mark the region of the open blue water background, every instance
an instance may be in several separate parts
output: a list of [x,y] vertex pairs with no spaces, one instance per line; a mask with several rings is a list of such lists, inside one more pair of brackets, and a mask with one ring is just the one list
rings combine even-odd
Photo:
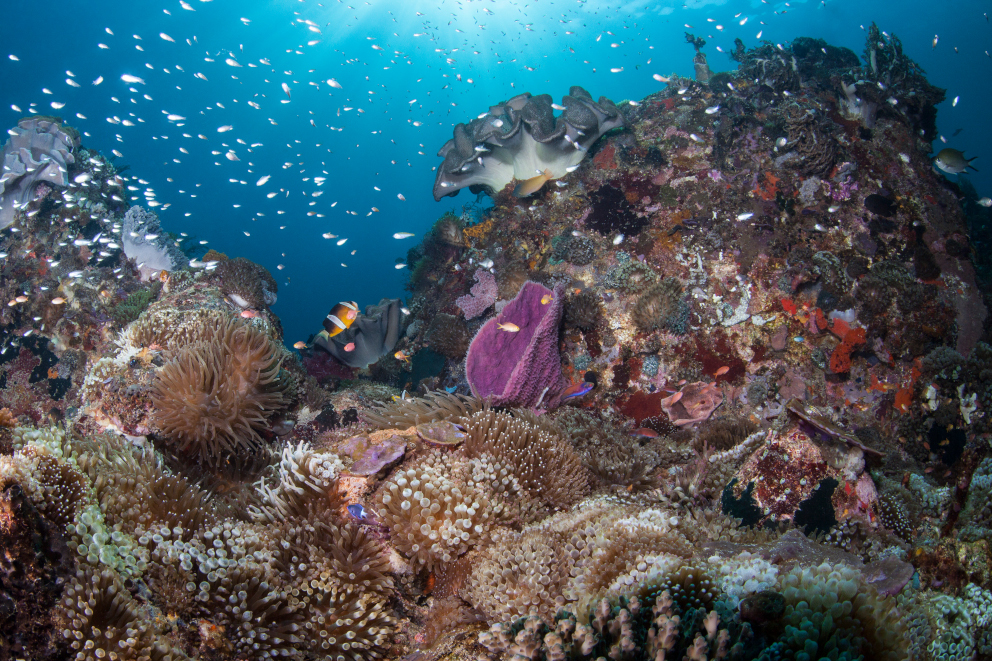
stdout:
[[[273,308],[283,321],[288,345],[315,331],[333,302],[356,299],[362,307],[385,297],[403,297],[407,271],[394,265],[446,209],[459,213],[476,199],[466,191],[436,204],[431,194],[438,149],[451,137],[454,123],[469,121],[493,104],[522,92],[549,93],[558,101],[573,84],[614,100],[639,99],[662,88],[652,74],[692,76],[692,48],[683,37],[687,30],[707,39],[706,51],[712,71],[737,68],[727,54],[738,36],[751,48],[763,40],[782,44],[800,36],[817,37],[862,54],[865,28],[873,21],[901,39],[906,53],[926,70],[931,83],[948,89],[937,123],[948,144],[978,158],[972,180],[981,195],[992,195],[992,140],[989,135],[992,27],[984,15],[991,3],[971,0],[950,3],[834,0],[778,2],[749,1],[655,2],[461,0],[457,2],[187,0],[192,12],[176,1],[4,0],[0,30],[0,125],[7,129],[31,111],[61,115],[84,133],[83,145],[106,154],[119,149],[130,176],[144,179],[162,205],[156,209],[165,230],[186,233],[231,256],[244,256],[267,267],[279,281],[279,301]],[[144,78],[145,85],[123,83],[124,73]],[[321,236],[329,232],[348,239],[342,246]],[[399,231],[414,232],[418,238],[392,239]],[[168,121],[167,113],[186,117],[185,122]],[[293,98],[287,99],[280,84],[288,83]],[[115,116],[136,126],[108,123]],[[68,85],[69,71],[81,87]],[[240,161],[224,157],[232,148]],[[233,56],[241,68],[224,63]]]

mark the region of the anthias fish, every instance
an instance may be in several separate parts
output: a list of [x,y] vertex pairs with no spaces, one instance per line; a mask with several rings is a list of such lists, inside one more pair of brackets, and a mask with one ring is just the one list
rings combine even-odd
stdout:
[[539,191],[544,185],[548,181],[553,178],[551,171],[546,169],[541,173],[519,183],[514,190],[514,195],[519,198],[527,197]]

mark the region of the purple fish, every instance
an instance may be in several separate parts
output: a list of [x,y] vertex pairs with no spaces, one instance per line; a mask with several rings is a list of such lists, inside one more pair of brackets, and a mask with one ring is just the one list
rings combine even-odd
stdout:
[[595,387],[594,383],[587,381],[583,381],[583,382],[576,384],[570,386],[563,391],[561,395],[561,400],[563,401],[569,399],[583,396],[589,392]]

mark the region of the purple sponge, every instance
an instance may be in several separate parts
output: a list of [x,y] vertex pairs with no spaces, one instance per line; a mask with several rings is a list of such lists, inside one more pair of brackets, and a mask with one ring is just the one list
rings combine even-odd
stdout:
[[[563,287],[553,291],[537,283],[528,281],[523,286],[515,298],[505,306],[499,314],[485,323],[473,339],[466,358],[466,375],[474,395],[482,398],[489,397],[495,406],[510,406],[554,408],[560,403],[560,393],[568,385],[562,374],[558,345],[558,334],[562,311]],[[520,329],[515,332],[498,327],[511,323]]]

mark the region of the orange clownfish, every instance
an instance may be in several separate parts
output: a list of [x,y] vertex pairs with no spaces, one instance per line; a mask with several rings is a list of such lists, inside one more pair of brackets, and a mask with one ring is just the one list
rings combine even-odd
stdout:
[[358,315],[358,308],[356,302],[341,302],[335,305],[330,311],[323,322],[323,326],[326,332],[328,337],[333,337],[350,327]]

